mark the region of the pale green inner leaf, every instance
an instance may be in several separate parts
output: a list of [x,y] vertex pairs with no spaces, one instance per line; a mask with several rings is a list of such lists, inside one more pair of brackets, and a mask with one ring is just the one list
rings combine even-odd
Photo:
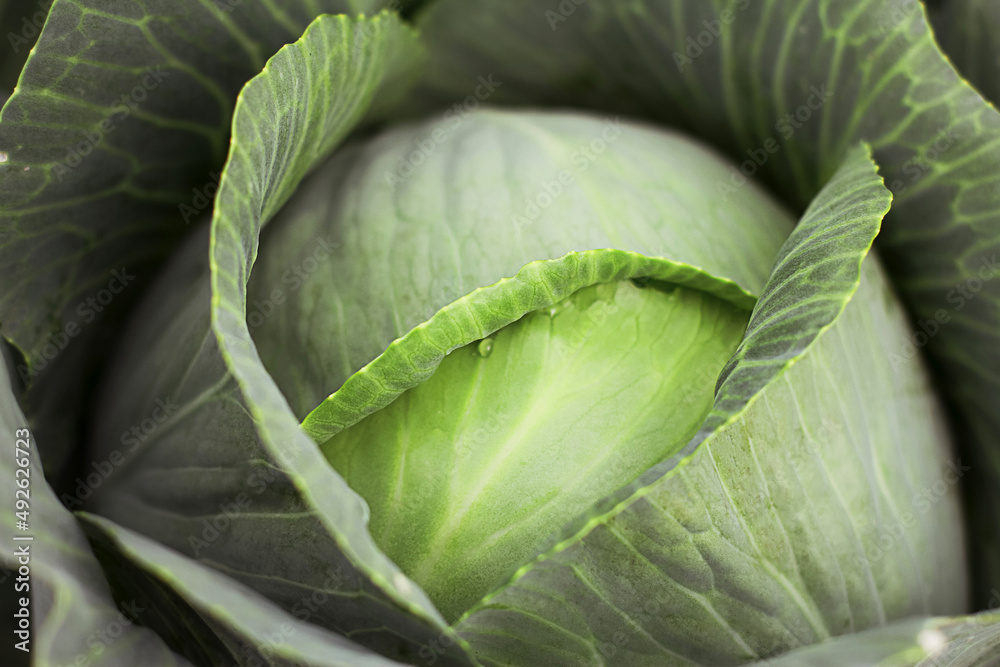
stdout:
[[604,495],[613,492],[687,444],[712,406],[715,378],[741,340],[749,313],[703,291],[667,285],[641,288],[626,280],[587,287],[549,309],[533,312],[486,339],[451,352],[428,381],[408,391],[389,406],[336,435],[323,446],[330,462],[372,507],[371,531],[379,546],[428,593],[447,619],[453,620],[508,577],[541,547],[548,536]]

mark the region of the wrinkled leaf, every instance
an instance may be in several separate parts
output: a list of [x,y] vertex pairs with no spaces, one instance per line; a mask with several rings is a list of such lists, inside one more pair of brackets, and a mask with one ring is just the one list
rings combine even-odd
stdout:
[[877,244],[894,286],[914,316],[910,334],[901,336],[891,353],[907,360],[929,353],[944,392],[959,416],[977,498],[971,517],[977,522],[976,560],[984,592],[1000,583],[1000,523],[1000,451],[995,440],[1000,428],[1000,326],[1000,224],[1000,115],[960,78],[936,46],[920,3],[904,0],[888,2],[697,0],[619,2],[592,0],[583,3],[440,0],[421,14],[418,21],[432,52],[422,100],[436,104],[467,100],[478,75],[504,82],[490,102],[581,107],[638,116],[691,133],[717,145],[742,164],[722,186],[738,187],[746,175],[765,183],[792,203],[804,208],[858,140],[868,140],[894,201]]
[[[178,254],[178,260],[160,284],[135,323],[107,389],[112,408],[102,415],[97,438],[103,452],[119,449],[129,454],[112,487],[104,488],[94,508],[106,517],[225,572],[295,614],[311,595],[323,593],[330,598],[311,615],[312,622],[338,631],[393,658],[412,661],[428,642],[452,638],[440,661],[467,665],[451,634],[424,596],[375,548],[365,530],[366,512],[360,500],[336,476],[304,433],[270,379],[254,359],[244,318],[245,283],[260,227],[292,193],[302,177],[372,110],[398,94],[422,57],[413,33],[390,14],[370,19],[320,17],[299,41],[281,50],[241,94],[234,118],[233,144],[216,205],[210,250],[206,231]],[[206,275],[210,264],[215,290]]]
[[1000,4],[986,0],[944,0],[928,5],[928,12],[934,28],[936,39],[945,53],[953,62],[961,74],[981,92],[984,97],[996,104],[1000,99]]
[[[6,655],[17,654],[14,644],[25,639],[35,665],[96,664],[118,667],[146,665],[187,667],[188,663],[170,651],[158,635],[131,622],[134,600],[122,599],[123,613],[116,607],[103,572],[73,515],[65,509],[43,476],[35,438],[29,434],[28,422],[19,408],[12,392],[8,358],[5,353],[0,360],[0,426],[8,444],[0,466],[0,489],[10,508],[0,526],[0,536],[5,546],[0,557],[4,594],[16,600],[23,596],[29,598],[28,616],[30,634],[26,637],[4,637]],[[17,500],[26,500],[27,509],[14,508]],[[27,527],[22,528],[14,521],[24,521]],[[18,570],[27,567],[27,577]],[[25,488],[17,480],[27,480]]]
[[754,667],[840,667],[844,665],[863,665],[873,667],[980,667],[993,664],[1000,646],[1000,616],[992,612],[974,616],[943,618],[917,618],[904,620],[876,629],[828,641],[811,647],[803,648],[764,662],[754,663]]
[[[103,352],[113,343],[115,318],[132,304],[168,252],[196,219],[209,213],[228,145],[230,125],[237,93],[281,45],[295,40],[319,12],[357,11],[351,0],[300,0],[278,3],[225,0],[197,3],[179,3],[156,0],[110,4],[96,0],[54,0],[41,33],[14,91],[0,113],[0,315],[4,335],[26,358],[16,363],[17,374],[32,387],[24,401],[25,409],[42,444],[46,471],[56,472],[66,464],[86,419],[87,382],[92,380]],[[8,11],[25,12],[33,28],[40,22],[38,2],[31,10],[16,2]]]
[[320,667],[385,667],[401,664],[369,651],[338,635],[311,624],[308,610],[296,618],[257,593],[218,572],[142,536],[94,515],[81,514],[85,529],[112,578],[113,584],[126,594],[138,596],[138,604],[144,611],[143,622],[184,651],[194,664],[258,664],[265,659],[269,665],[293,667],[304,664]]
[[[777,257],[775,270],[754,310],[748,334],[717,394],[714,414],[682,453],[653,468],[636,483],[602,502],[568,529],[556,543],[456,624],[483,664],[494,665],[540,662],[562,665],[738,664],[917,613],[960,613],[966,602],[962,531],[958,521],[957,488],[951,483],[924,511],[910,504],[949,471],[956,482],[965,473],[948,467],[947,430],[923,369],[913,364],[890,371],[884,356],[904,326],[874,256],[862,264],[888,204],[888,195],[865,152],[857,148],[817,198]],[[892,530],[895,537],[881,553],[877,541]]]

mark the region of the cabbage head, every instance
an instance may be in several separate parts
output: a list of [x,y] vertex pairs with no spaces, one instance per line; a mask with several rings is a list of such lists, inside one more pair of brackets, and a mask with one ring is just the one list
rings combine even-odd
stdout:
[[10,665],[591,667],[753,665],[979,667],[1000,661],[1000,183],[1000,8],[983,0],[531,0],[318,0],[185,2],[0,2],[12,55],[0,69],[0,322],[4,372],[0,416],[10,448],[0,470],[4,490],[3,566]]

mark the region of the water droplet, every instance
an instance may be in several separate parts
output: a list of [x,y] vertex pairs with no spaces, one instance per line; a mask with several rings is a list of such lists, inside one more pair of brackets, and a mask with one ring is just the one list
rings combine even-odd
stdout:
[[480,356],[484,358],[488,358],[492,352],[493,344],[493,340],[490,338],[486,338],[479,342],[478,348],[478,352]]
[[568,309],[573,307],[573,304],[570,299],[565,299],[554,304],[547,309],[547,313],[551,319]]

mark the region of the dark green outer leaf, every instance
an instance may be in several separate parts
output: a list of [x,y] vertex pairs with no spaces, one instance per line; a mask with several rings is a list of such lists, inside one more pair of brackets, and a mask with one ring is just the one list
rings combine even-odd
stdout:
[[[241,94],[241,105],[234,116],[234,145],[223,178],[212,226],[212,325],[222,357],[246,399],[264,444],[277,465],[284,469],[352,565],[390,602],[406,611],[430,632],[448,632],[433,604],[375,545],[367,531],[367,511],[362,501],[330,467],[312,441],[300,430],[296,419],[257,355],[246,323],[246,286],[262,224],[270,219],[298,186],[303,176],[331,151],[363,117],[369,106],[379,107],[376,91],[384,90],[396,95],[391,86],[421,62],[422,51],[388,14],[372,20],[373,32],[365,22],[353,29],[343,21],[316,22],[302,39],[302,49],[286,49],[283,59],[275,59]],[[328,61],[317,53],[339,53],[332,76],[328,75]],[[318,41],[315,49],[309,46],[310,39]],[[296,101],[307,95],[308,104]]]
[[[927,5],[937,41],[962,75],[996,106],[1000,98],[1000,4],[989,0],[943,0]],[[991,590],[978,596],[977,604],[981,606],[989,595],[989,603],[993,603],[994,585],[1000,582],[1000,547],[996,508],[1000,507],[1000,490],[997,485],[996,471],[1000,469],[1000,453],[997,449],[996,404],[986,408],[987,413],[974,418],[973,428],[978,428],[978,437],[987,443],[979,454],[982,462],[974,472],[974,482],[968,495],[971,508],[976,508],[971,517],[977,534],[989,536],[977,541],[975,547],[979,556],[977,564],[985,584],[981,590]],[[946,295],[949,306],[956,309],[967,300],[958,287],[976,287],[975,277],[962,277]],[[996,255],[990,253],[989,261],[994,267],[988,274],[989,280],[996,279]],[[985,217],[978,226],[997,225],[996,218]],[[983,329],[996,331],[996,315]],[[966,409],[984,409],[971,403],[964,403]],[[990,184],[984,182],[980,188],[990,188]],[[969,324],[975,326],[975,319],[970,317]]]
[[43,26],[51,0],[1,0],[0,5],[0,37],[3,43],[0,60],[0,106],[4,103],[15,86],[22,67]]
[[[221,357],[211,328],[207,225],[202,228],[180,251],[136,315],[114,373],[108,379],[96,436],[99,447],[90,454],[99,462],[124,459],[111,478],[92,489],[76,485],[69,502],[97,496],[85,507],[230,577],[235,587],[246,585],[299,618],[349,636],[364,645],[380,644],[381,651],[409,643],[411,657],[421,649],[405,638],[427,632],[418,622],[401,612],[342,555],[313,508],[305,501],[288,474],[262,444],[244,398]],[[107,542],[103,558],[122,561],[111,581],[123,590],[137,584],[154,596],[158,586],[148,587],[144,576],[132,577],[125,557],[112,553],[117,547]],[[159,630],[173,642],[185,641],[185,623]],[[241,635],[250,631],[241,624],[226,630]],[[168,611],[158,619],[166,625],[175,614]],[[184,597],[185,578],[174,594]],[[154,422],[166,410],[166,423]]]
[[[262,225],[281,207],[298,185],[304,175],[323,158],[360,122],[380,87],[414,65],[421,53],[405,32],[385,14],[372,23],[378,29],[373,37],[333,19],[315,23],[302,39],[302,48],[288,49],[244,89],[234,120],[234,145],[222,181],[212,226],[212,325],[221,354],[247,402],[265,446],[277,465],[284,469],[350,561],[393,602],[433,628],[445,629],[439,615],[427,598],[375,546],[366,529],[366,511],[362,502],[328,466],[316,446],[301,430],[282,395],[262,365],[250,337],[246,318],[246,285]],[[324,58],[316,58],[315,53],[341,53],[331,77]],[[310,103],[298,102],[305,95]],[[316,39],[315,50],[308,44]]]
[[[12,393],[7,355],[0,355],[0,423],[5,441],[5,454],[0,464],[0,489],[10,507],[0,527],[4,547],[0,560],[3,570],[4,596],[30,596],[30,652],[35,665],[96,664],[118,667],[145,665],[186,667],[189,663],[171,652],[159,637],[150,630],[130,624],[116,607],[103,572],[73,515],[62,506],[55,493],[45,481],[39,461],[36,438],[28,437],[28,448],[14,448],[18,429],[27,429],[28,424]],[[27,530],[15,530],[14,504],[17,479],[28,479],[28,510]],[[29,568],[28,590],[16,592],[13,580],[22,564]],[[17,652],[12,646],[19,638],[5,636],[4,651]],[[27,562],[15,555],[16,551],[27,547]],[[29,470],[30,476],[15,475],[15,470]],[[28,468],[18,466],[17,460],[28,459]],[[14,541],[15,537],[31,536],[31,540]],[[130,601],[127,597],[123,601],[128,608]]]
[[754,667],[841,667],[845,665],[862,665],[874,667],[985,667],[997,664],[997,655],[1000,650],[1000,614],[986,612],[980,615],[945,618],[918,617],[897,622],[884,627],[840,638],[788,653],[768,661],[754,663]]
[[[327,16],[317,19],[298,42],[281,50],[242,92],[236,108],[231,156],[222,179],[214,226],[186,247],[139,312],[109,382],[96,440],[105,459],[117,448],[128,456],[115,478],[101,489],[94,511],[230,575],[297,616],[315,595],[325,601],[309,614],[311,622],[347,636],[396,660],[415,661],[426,651],[439,664],[466,665],[470,662],[425,596],[374,548],[366,529],[365,505],[334,473],[305,434],[260,363],[242,356],[253,352],[245,322],[245,280],[263,222],[289,197],[306,172],[322,159],[369,113],[400,92],[423,60],[415,35],[393,15],[383,14],[367,21]],[[130,446],[129,429],[156,412],[157,401],[173,405],[169,420]],[[239,323],[243,329],[221,335],[211,324],[221,308],[227,326]],[[210,289],[209,269],[225,291]],[[236,335],[236,359],[222,344],[233,346]],[[243,276],[232,282],[234,270]]]
[[[4,335],[27,358],[16,369],[33,386],[24,398],[25,408],[45,451],[45,468],[51,475],[67,462],[87,407],[85,383],[94,376],[99,358],[110,343],[116,318],[132,303],[161,260],[194,220],[209,210],[226,153],[233,105],[240,89],[281,45],[296,39],[315,16],[323,12],[359,11],[353,0],[296,0],[281,3],[244,0],[105,2],[97,0],[55,0],[40,38],[0,116],[0,319]],[[93,302],[117,270],[134,277],[123,292],[93,309]]]
[[340,636],[310,623],[308,618],[295,617],[257,593],[218,572],[144,537],[94,515],[81,514],[84,526],[98,554],[125,595],[137,596],[138,604],[149,612],[142,620],[162,636],[168,638],[196,664],[270,665],[276,667],[295,667],[305,664],[314,667],[388,667],[401,664],[371,652]]
[[[186,228],[181,203],[197,208],[193,191],[213,181],[210,171],[225,158],[231,115],[237,93],[278,47],[297,38],[315,15],[323,12],[354,11],[352,3],[341,0],[303,0],[281,4],[249,2],[177,4],[157,0],[113,5],[85,0],[55,0],[37,46],[0,118],[0,149],[8,158],[0,167],[3,225],[11,234],[0,248],[0,263],[4,268],[4,292],[0,301],[0,315],[7,335],[33,362],[46,336],[76,314],[75,305],[108,279],[111,270],[160,256]],[[94,144],[80,149],[82,160],[68,159],[80,143]]]
[[939,44],[961,74],[995,105],[1000,98],[1000,5],[989,0],[944,0],[928,4],[928,12]]
[[[900,354],[913,355],[915,339],[931,357],[949,401],[958,413],[975,475],[980,539],[976,540],[982,592],[1000,584],[1000,557],[992,545],[1000,544],[1000,493],[1000,450],[996,438],[1000,423],[1000,266],[1000,115],[955,73],[933,40],[920,3],[828,0],[771,1],[703,0],[561,3],[556,0],[470,3],[445,0],[432,4],[419,20],[432,53],[423,100],[452,101],[468,94],[469,82],[491,73],[502,85],[490,102],[581,106],[632,114],[686,129],[718,145],[793,203],[805,206],[856,140],[869,141],[894,201],[878,244],[894,285],[914,315],[913,335],[899,340]],[[924,327],[935,334],[923,339]]]

